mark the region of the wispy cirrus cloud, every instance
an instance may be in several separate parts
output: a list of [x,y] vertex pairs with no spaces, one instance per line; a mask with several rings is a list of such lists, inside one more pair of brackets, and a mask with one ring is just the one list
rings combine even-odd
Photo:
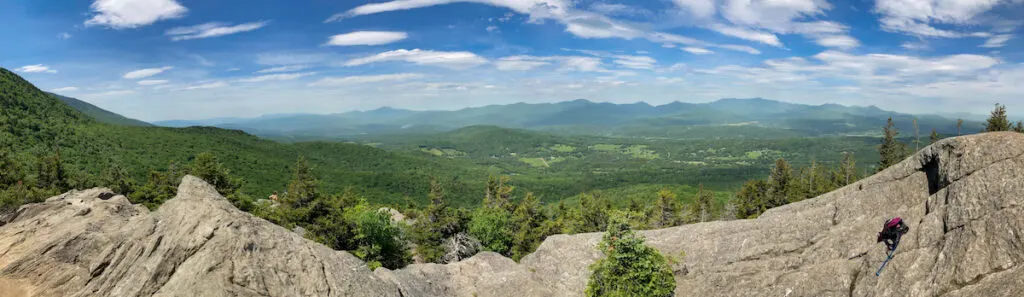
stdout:
[[224,23],[213,22],[187,27],[175,27],[165,32],[165,35],[170,36],[172,41],[180,41],[185,40],[209,38],[235,34],[257,30],[268,25],[270,21],[261,21],[232,25]]
[[346,46],[369,45],[383,45],[397,42],[408,38],[408,34],[404,32],[374,31],[358,31],[331,36],[326,44],[333,46]]
[[45,65],[41,64],[36,64],[34,65],[28,65],[20,67],[14,70],[19,72],[30,73],[57,73],[57,70],[52,69]]
[[369,75],[338,77],[327,77],[308,84],[308,86],[315,87],[338,86],[356,84],[375,83],[379,82],[398,81],[403,81],[421,78],[425,76],[423,74],[415,73],[399,73],[397,74]]
[[302,73],[298,73],[276,74],[265,75],[246,78],[236,80],[236,82],[247,83],[261,82],[274,81],[281,81],[292,80],[316,74],[316,72],[306,72]]
[[171,66],[165,66],[165,67],[141,69],[125,73],[122,77],[126,79],[139,79],[153,76],[174,68]]
[[465,51],[448,52],[416,49],[411,50],[399,49],[380,53],[370,56],[350,60],[345,62],[343,66],[357,66],[380,62],[397,61],[402,61],[419,65],[443,67],[457,70],[471,68],[488,63],[488,60],[471,52]]

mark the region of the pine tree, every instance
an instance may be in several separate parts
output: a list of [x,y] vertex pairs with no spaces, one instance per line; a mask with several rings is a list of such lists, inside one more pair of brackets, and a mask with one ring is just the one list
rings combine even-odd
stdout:
[[321,194],[319,190],[319,182],[304,156],[299,156],[293,169],[293,178],[287,187],[287,191],[282,200],[286,206],[295,209],[307,208],[311,202],[319,198]]
[[957,126],[956,124],[957,130],[957,135],[960,136],[962,135],[961,130],[962,132],[962,126],[964,122],[963,119],[958,119],[957,122]]
[[539,246],[545,237],[550,234],[545,229],[547,218],[541,208],[538,198],[532,193],[527,193],[516,209],[513,215],[513,222],[516,227],[516,231],[511,252],[511,256],[513,260],[518,261],[523,257],[532,252]]
[[607,230],[598,246],[605,256],[590,266],[592,272],[584,294],[589,297],[618,296],[637,296],[666,297],[675,295],[676,283],[671,269],[666,258],[656,249],[645,244],[642,236],[636,234],[629,226],[626,219],[619,215],[615,215],[610,220]]
[[577,233],[594,232],[600,231],[607,227],[608,218],[611,207],[610,201],[604,199],[597,193],[590,194],[584,193],[579,196],[580,200],[579,217],[572,231]]
[[843,152],[843,158],[838,169],[834,175],[834,183],[839,187],[845,186],[850,184],[858,180],[856,165],[856,161],[852,152]]
[[768,198],[770,186],[768,182],[762,179],[747,181],[740,191],[736,195],[736,217],[739,219],[748,219],[756,217],[768,209]]
[[713,193],[704,189],[703,184],[700,184],[697,194],[696,199],[697,204],[695,208],[696,216],[700,222],[705,222],[709,221],[712,213]]
[[431,188],[428,196],[430,203],[424,210],[422,216],[414,223],[412,238],[414,243],[416,243],[416,252],[424,261],[431,262],[436,262],[440,260],[444,253],[443,241],[447,238],[463,230],[461,222],[457,213],[449,207],[446,198],[446,194],[440,183],[435,179],[431,179]]
[[771,190],[769,196],[767,208],[771,208],[784,205],[790,202],[792,190],[794,183],[792,168],[788,162],[784,159],[778,158],[775,166],[772,170],[769,178],[770,188]]
[[878,149],[881,157],[877,171],[881,171],[894,165],[903,160],[906,156],[906,145],[900,142],[896,138],[899,134],[894,125],[892,118],[890,117],[884,130],[884,136],[881,144]]
[[512,201],[511,194],[515,188],[507,184],[510,182],[510,178],[506,176],[502,176],[498,178],[492,176],[488,178],[487,190],[483,205],[490,207],[502,208],[512,212],[516,206]]
[[1018,121],[1014,129],[1015,132],[1024,133],[1024,121]]
[[1005,106],[997,103],[989,118],[987,120],[985,131],[986,132],[1010,131],[1011,127],[1011,123],[1007,117],[1007,112]]
[[940,139],[940,137],[936,129],[933,128],[930,137],[930,144],[933,144],[939,141]]
[[229,199],[237,207],[244,210],[251,206],[251,201],[245,200],[238,200],[239,197],[238,192],[242,184],[242,180],[231,177],[230,170],[224,167],[212,153],[201,153],[196,156],[192,165],[189,169],[191,174],[204,180],[216,188],[219,193]]
[[136,185],[129,175],[126,169],[117,164],[112,164],[106,171],[101,181],[102,185],[108,187],[116,193],[131,197],[135,190]]
[[658,200],[655,206],[654,220],[652,224],[654,228],[662,228],[674,226],[682,224],[681,211],[681,206],[677,199],[676,194],[666,188],[664,188],[658,192]]

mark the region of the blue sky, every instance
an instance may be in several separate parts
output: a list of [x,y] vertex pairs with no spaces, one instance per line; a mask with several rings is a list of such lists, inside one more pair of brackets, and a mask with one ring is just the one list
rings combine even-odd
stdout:
[[870,1],[778,0],[397,0],[393,1],[145,0],[14,0],[1,3],[0,66],[14,70],[43,89],[85,100],[107,109],[142,120],[195,119],[218,117],[246,117],[279,113],[333,113],[387,106],[412,109],[451,109],[492,104],[565,101],[579,98],[620,103],[643,101],[656,105],[674,101],[705,102],[723,98],[760,97],[798,103],[868,105],[912,113],[955,112],[986,113],[996,101],[1024,111],[1024,0],[878,0]]

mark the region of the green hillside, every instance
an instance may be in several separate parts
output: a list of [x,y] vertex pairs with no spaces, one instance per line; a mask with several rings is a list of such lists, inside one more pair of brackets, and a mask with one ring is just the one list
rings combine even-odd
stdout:
[[27,184],[37,184],[43,178],[36,172],[47,156],[59,156],[68,188],[83,188],[97,186],[109,167],[122,167],[141,185],[151,170],[167,170],[172,162],[184,167],[197,153],[208,152],[215,154],[233,174],[246,180],[242,191],[256,197],[265,197],[274,191],[283,191],[291,177],[291,168],[299,155],[306,156],[314,166],[325,193],[337,193],[350,186],[374,198],[376,203],[401,202],[406,194],[417,200],[425,200],[430,178],[435,176],[445,183],[456,205],[469,205],[478,203],[479,190],[487,179],[487,169],[462,161],[393,152],[362,145],[341,143],[317,143],[283,144],[258,138],[240,131],[215,128],[168,128],[125,126],[102,123],[70,107],[55,97],[41,91],[7,69],[0,69],[0,142],[9,150],[2,153],[19,164],[17,173],[4,175],[16,176]]
[[147,126],[154,126],[145,122],[129,118],[123,116],[103,109],[84,101],[78,99],[51,93],[48,94],[56,97],[69,106],[86,115],[100,122],[115,125],[149,127]]

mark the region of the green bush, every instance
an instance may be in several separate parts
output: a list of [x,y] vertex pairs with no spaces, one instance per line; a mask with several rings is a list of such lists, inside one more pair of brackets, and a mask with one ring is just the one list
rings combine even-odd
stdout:
[[473,213],[472,218],[469,224],[469,230],[470,234],[477,238],[486,249],[504,255],[508,256],[513,243],[514,227],[511,214],[506,210],[502,208],[486,207],[480,207]]
[[607,231],[598,247],[606,256],[590,266],[592,273],[586,291],[586,296],[614,296],[618,297],[635,296],[655,297],[664,296],[673,296],[676,284],[672,271],[665,257],[655,249],[645,244],[643,238],[635,234],[621,214],[616,214],[610,218]]

